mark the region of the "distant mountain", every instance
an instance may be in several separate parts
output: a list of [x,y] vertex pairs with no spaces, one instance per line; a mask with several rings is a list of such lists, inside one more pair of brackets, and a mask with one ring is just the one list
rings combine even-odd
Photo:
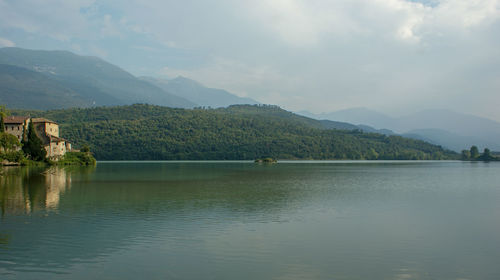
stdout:
[[479,145],[483,148],[486,147],[490,147],[490,149],[494,149],[498,148],[498,143],[497,143],[476,137],[468,136],[463,136],[452,133],[444,130],[436,129],[419,129],[415,130],[412,130],[406,133],[402,134],[402,136],[421,140],[438,145],[446,146],[448,148],[455,151],[459,151],[470,147],[473,145]]
[[37,72],[16,66],[0,64],[0,104],[6,104],[12,108],[30,108],[45,109],[56,108],[79,107],[87,107],[91,105],[90,101],[83,98],[75,91],[65,86],[57,81]]
[[[390,117],[381,113],[364,108],[354,108],[330,113],[314,114],[307,112],[300,113],[318,119],[327,119],[337,121],[348,122],[356,124],[361,128],[365,125],[375,127],[378,133],[383,133],[381,129],[387,129],[392,130],[407,137],[428,141],[456,151],[470,147],[472,145],[476,145],[481,149],[488,147],[493,150],[500,150],[500,123],[481,117],[445,110],[428,110],[422,111],[397,118]],[[365,128],[361,130],[369,132]]]
[[359,130],[359,127],[355,125],[349,123],[333,121],[329,120],[321,120],[319,121],[323,126],[324,128],[329,129],[348,130]]
[[183,77],[178,77],[174,79],[161,79],[149,77],[141,77],[141,79],[148,82],[168,92],[186,99],[201,106],[206,106],[214,108],[225,107],[236,104],[261,104],[257,101],[249,98],[240,97],[222,89],[209,88],[196,81]]
[[377,133],[387,135],[397,135],[396,133],[391,130],[387,129],[376,129],[370,126],[359,124],[361,125],[357,125],[358,129],[359,129],[365,132],[372,133]]
[[[370,126],[378,128],[388,128],[392,127],[393,119],[390,117],[381,113],[365,108],[352,108],[350,109],[340,110],[335,112],[315,114],[305,111],[298,112],[299,114],[318,119],[325,119],[343,122],[351,123],[357,125],[361,124]],[[382,126],[379,124],[383,124]]]
[[[26,69],[41,74],[36,77],[42,84],[38,88],[34,82],[28,92],[22,83],[6,78],[2,87],[16,92],[18,98],[30,103],[34,95],[39,94],[46,97],[40,105],[31,108],[37,109],[48,108],[59,108],[61,104],[68,103],[65,107],[99,105],[118,105],[138,103],[147,103],[173,107],[189,108],[197,105],[185,99],[169,93],[147,82],[140,80],[129,73],[97,57],[81,56],[65,51],[52,51],[30,50],[18,48],[0,48],[0,63]],[[12,103],[6,93],[0,92],[0,103],[4,103],[9,107],[14,107],[17,103]],[[4,68],[4,76],[10,75],[6,71],[15,69]],[[19,74],[10,73],[20,78],[19,70],[14,70]],[[57,102],[51,101],[58,98]],[[74,99],[80,101],[75,103]],[[66,95],[60,92],[65,91]]]
[[430,128],[440,129],[448,131],[452,133],[464,136],[470,136],[483,139],[489,139],[500,143],[500,123],[489,119],[472,115],[454,112],[447,110],[425,110],[399,118],[399,125],[398,130],[410,130]]
[[[301,111],[296,113],[298,114],[310,118],[316,119],[321,121],[320,122],[324,124],[325,128],[329,128],[347,130],[360,130],[364,132],[371,133],[376,133],[388,135],[397,135],[392,130],[386,129],[377,129],[368,125],[362,124],[358,124],[356,125],[352,123],[359,123],[356,121],[343,121],[344,119],[348,119],[350,118],[338,117],[334,113],[326,114],[328,113],[316,114],[306,111]],[[366,110],[361,108],[360,108],[362,110]]]

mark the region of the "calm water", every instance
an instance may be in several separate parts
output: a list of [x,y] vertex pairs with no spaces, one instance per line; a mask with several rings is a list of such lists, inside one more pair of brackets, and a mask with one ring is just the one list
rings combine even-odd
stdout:
[[0,177],[0,279],[500,279],[500,163],[436,162],[299,162],[261,165],[245,162],[197,162],[143,163],[124,163],[100,163],[94,168],[52,168],[48,169],[4,168]]

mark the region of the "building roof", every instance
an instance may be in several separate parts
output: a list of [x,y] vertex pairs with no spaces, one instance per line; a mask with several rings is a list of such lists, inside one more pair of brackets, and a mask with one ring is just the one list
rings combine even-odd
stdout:
[[50,140],[50,142],[67,142],[67,140],[63,138],[58,137],[48,134],[46,134],[47,138],[48,136]]
[[4,118],[4,123],[7,124],[22,124],[30,117],[24,116],[7,116],[5,117]]
[[57,124],[56,122],[49,120],[45,118],[32,118],[32,122],[35,123],[52,123]]

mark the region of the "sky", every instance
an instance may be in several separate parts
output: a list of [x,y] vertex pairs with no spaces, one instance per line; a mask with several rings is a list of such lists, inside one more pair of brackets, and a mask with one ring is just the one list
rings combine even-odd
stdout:
[[138,76],[149,76],[171,78],[181,75],[198,81],[209,87],[222,88],[241,96],[250,97],[267,104],[276,104],[293,111],[329,112],[354,107],[364,107],[395,115],[427,109],[445,109],[473,114],[500,121],[500,0],[225,0],[199,1],[187,0],[105,0],[0,0],[0,47],[16,47],[52,50],[68,50],[81,55],[98,56]]

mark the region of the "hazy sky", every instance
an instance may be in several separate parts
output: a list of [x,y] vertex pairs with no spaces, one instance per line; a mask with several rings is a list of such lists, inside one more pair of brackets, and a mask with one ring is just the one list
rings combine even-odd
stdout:
[[0,46],[14,46],[36,49],[62,49],[85,55],[96,55],[137,75],[173,77],[180,75],[195,79],[211,87],[223,88],[242,96],[249,96],[264,103],[277,104],[291,110],[309,110],[313,112],[325,112],[352,107],[366,107],[393,114],[398,114],[432,108],[444,108],[484,116],[500,121],[500,0],[430,0],[426,1],[388,0],[234,0],[207,1],[177,0],[114,0],[104,1],[82,0],[0,0]]

